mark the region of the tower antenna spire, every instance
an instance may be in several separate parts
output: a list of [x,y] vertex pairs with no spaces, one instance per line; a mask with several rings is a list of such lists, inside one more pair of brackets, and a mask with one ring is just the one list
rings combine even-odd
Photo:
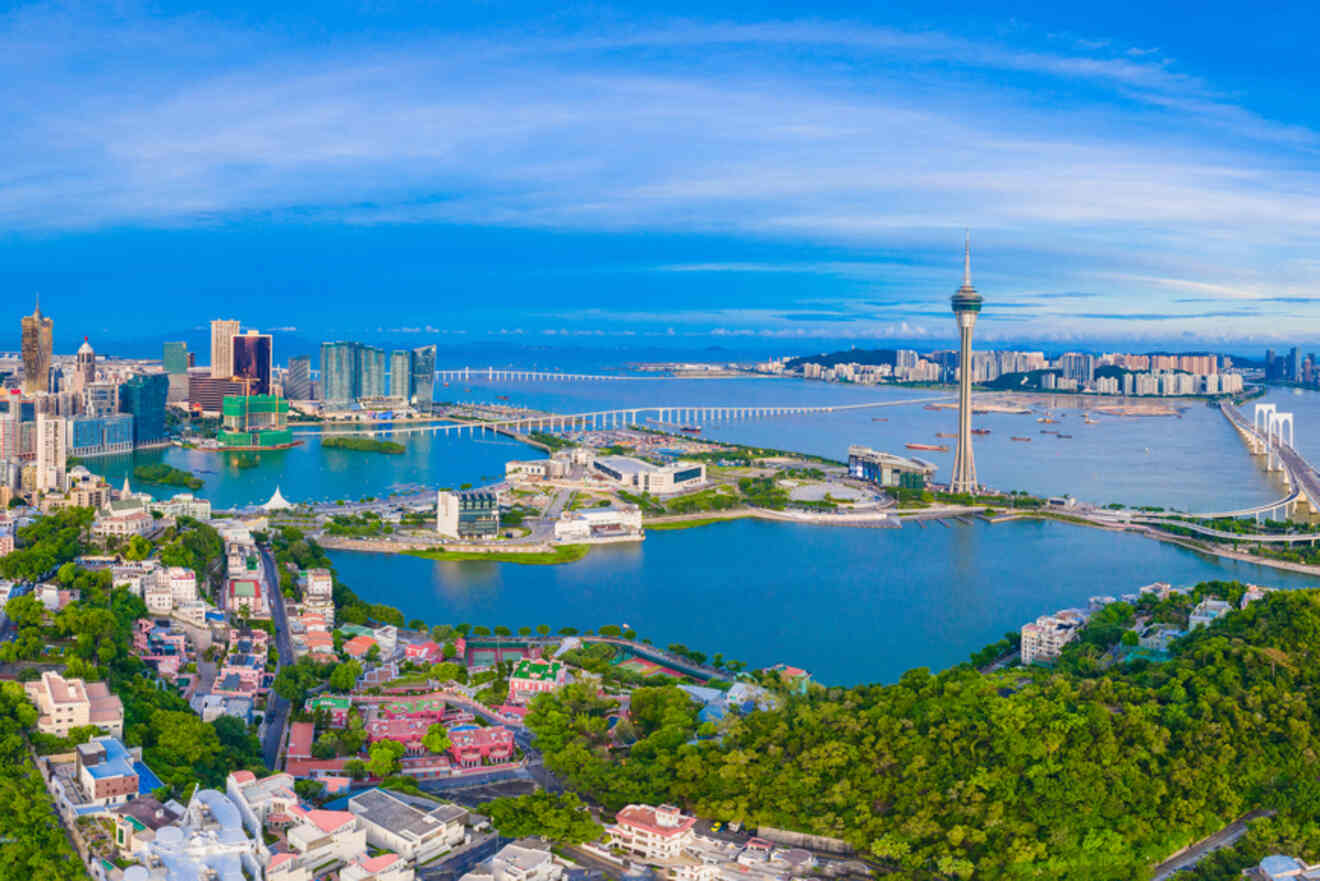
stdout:
[[970,266],[970,235],[969,230],[965,230],[964,272],[963,286],[967,287],[971,287]]

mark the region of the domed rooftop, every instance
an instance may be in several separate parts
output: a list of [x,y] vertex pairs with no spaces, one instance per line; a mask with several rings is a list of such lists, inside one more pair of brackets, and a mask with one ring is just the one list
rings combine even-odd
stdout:
[[77,351],[77,354],[81,355],[86,354],[95,354],[93,349],[88,341],[87,337],[84,337],[84,341]]

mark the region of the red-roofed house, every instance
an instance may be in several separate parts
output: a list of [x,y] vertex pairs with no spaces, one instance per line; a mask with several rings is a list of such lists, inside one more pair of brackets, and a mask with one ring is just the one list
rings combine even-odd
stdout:
[[496,763],[512,760],[514,753],[514,739],[512,731],[499,725],[490,727],[450,731],[451,746],[450,751],[454,764],[460,767],[474,767],[486,762]]
[[292,853],[282,852],[273,855],[265,867],[264,874],[266,881],[299,881],[308,877],[306,867]]
[[411,881],[415,874],[406,862],[398,854],[388,853],[370,858],[364,854],[351,862],[339,872],[340,881]]
[[692,840],[695,818],[683,815],[677,808],[670,805],[653,806],[632,804],[617,812],[615,824],[606,827],[608,844],[651,861],[666,861],[680,856],[684,848]]
[[350,657],[359,658],[364,658],[371,648],[377,646],[376,641],[371,637],[363,635],[359,635],[354,637],[343,644],[343,649]]
[[443,660],[443,647],[433,641],[427,641],[407,645],[405,649],[405,656],[407,660],[422,663],[436,663]]
[[392,740],[403,744],[408,753],[415,754],[425,751],[421,742],[432,722],[424,718],[408,717],[379,717],[367,723],[365,727],[369,743],[374,743],[381,740]]
[[287,832],[287,843],[302,857],[305,865],[321,865],[331,860],[347,861],[366,851],[366,833],[365,826],[358,817],[348,811],[308,810],[296,805],[289,810],[296,822]]
[[290,759],[307,759],[311,757],[311,749],[315,735],[315,725],[311,722],[296,722],[291,724],[286,752],[286,757]]
[[231,613],[240,614],[245,606],[248,616],[254,618],[268,618],[269,614],[261,584],[257,579],[249,578],[233,578],[228,581],[226,607]]

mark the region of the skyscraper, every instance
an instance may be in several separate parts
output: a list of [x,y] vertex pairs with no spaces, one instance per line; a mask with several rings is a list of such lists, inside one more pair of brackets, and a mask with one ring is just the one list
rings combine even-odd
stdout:
[[320,363],[322,390],[321,399],[329,405],[345,406],[356,399],[359,390],[357,343],[344,341],[322,343],[320,353]]
[[46,391],[48,387],[53,345],[53,321],[43,316],[40,309],[38,296],[33,315],[21,317],[21,351],[24,374],[23,391],[28,394]]
[[189,363],[187,347],[186,343],[181,341],[172,341],[163,343],[163,363],[165,371],[169,374],[174,375],[186,374]]
[[77,351],[73,387],[73,391],[79,391],[96,382],[95,353],[88,340],[85,336],[84,341]]
[[970,241],[968,236],[965,241],[963,284],[951,298],[951,305],[960,334],[959,407],[959,428],[956,453],[950,485],[951,493],[976,493],[978,489],[972,446],[971,423],[971,397],[972,365],[971,348],[973,327],[982,307],[982,298],[972,286],[970,272]]
[[377,399],[386,397],[386,354],[384,350],[374,346],[359,344],[357,348],[358,385],[356,397],[360,399]]
[[434,394],[436,359],[436,346],[432,344],[414,349],[412,353],[412,391],[411,402],[419,411],[429,413],[434,400]]
[[169,384],[166,374],[161,373],[135,375],[120,385],[119,393],[119,411],[133,414],[133,439],[135,447],[164,444],[167,440],[165,430],[165,412]]
[[247,387],[247,393],[254,395],[265,395],[270,393],[272,367],[272,337],[268,334],[261,334],[254,330],[250,330],[243,334],[231,338],[233,378],[244,383]]
[[312,386],[310,356],[296,356],[290,359],[284,385],[284,394],[286,398],[293,400],[312,400]]
[[226,379],[232,377],[234,369],[232,339],[239,334],[240,324],[239,320],[216,319],[211,322],[211,378]]
[[412,352],[408,350],[393,350],[390,356],[390,375],[389,386],[390,396],[399,400],[405,404],[409,402],[412,392]]

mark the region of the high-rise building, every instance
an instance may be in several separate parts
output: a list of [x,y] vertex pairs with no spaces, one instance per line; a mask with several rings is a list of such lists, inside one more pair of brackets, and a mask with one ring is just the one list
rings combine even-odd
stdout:
[[62,492],[65,488],[65,481],[67,454],[66,447],[66,424],[64,418],[38,413],[35,420],[36,466],[36,479],[35,488],[39,491],[47,492],[51,491]]
[[163,344],[163,365],[167,375],[186,374],[189,363],[188,352],[186,343],[181,341],[168,341]]
[[290,359],[284,385],[284,396],[291,400],[309,400],[313,399],[310,356],[296,356]]
[[1064,353],[1059,360],[1059,366],[1062,376],[1076,380],[1080,384],[1088,384],[1093,382],[1094,378],[1095,359],[1092,355],[1081,353]]
[[239,334],[240,324],[239,320],[216,319],[211,322],[211,377],[221,379],[230,378],[233,374],[233,338]]
[[186,399],[190,407],[207,414],[220,414],[224,397],[244,394],[244,385],[232,379],[211,377],[208,367],[192,367],[186,375],[187,385]]
[[331,406],[345,406],[357,398],[360,385],[358,367],[357,343],[343,341],[322,343],[320,353],[320,363],[322,390],[321,399]]
[[88,340],[85,336],[84,341],[77,351],[75,361],[75,372],[72,387],[72,391],[80,391],[87,386],[96,382],[96,358],[95,353]]
[[268,334],[261,334],[254,330],[250,330],[243,334],[235,336],[231,339],[233,379],[245,383],[249,394],[264,395],[270,394],[272,367],[272,337]]
[[1296,346],[1290,349],[1288,360],[1288,379],[1294,382],[1301,382],[1303,377],[1302,362],[1303,356],[1301,352]]
[[412,353],[412,391],[411,402],[419,411],[430,412],[434,399],[436,359],[436,345],[428,345],[414,349]]
[[390,356],[390,367],[389,390],[390,396],[399,400],[406,404],[410,401],[412,393],[412,352],[408,350],[394,350]]
[[220,446],[232,448],[286,446],[292,444],[293,438],[287,426],[289,407],[287,399],[272,395],[243,395],[224,398],[222,406],[222,426],[217,436]]
[[959,415],[959,428],[956,453],[949,489],[955,493],[976,493],[978,489],[972,446],[971,423],[971,393],[972,333],[977,318],[982,308],[982,298],[972,285],[970,274],[970,243],[969,235],[965,242],[963,284],[950,300],[959,331],[960,339]]
[[21,317],[21,351],[24,375],[23,389],[25,393],[32,394],[48,390],[53,344],[53,321],[43,316],[40,309],[38,298],[32,315]]
[[383,349],[373,346],[359,344],[357,350],[358,380],[357,399],[378,399],[386,397],[386,354]]
[[167,440],[165,429],[165,412],[169,384],[165,373],[138,374],[121,384],[119,394],[120,411],[134,415],[133,438],[135,447],[164,444]]
[[119,412],[118,384],[110,382],[94,383],[85,386],[81,391],[81,412],[85,415],[92,417],[99,417],[111,415]]

